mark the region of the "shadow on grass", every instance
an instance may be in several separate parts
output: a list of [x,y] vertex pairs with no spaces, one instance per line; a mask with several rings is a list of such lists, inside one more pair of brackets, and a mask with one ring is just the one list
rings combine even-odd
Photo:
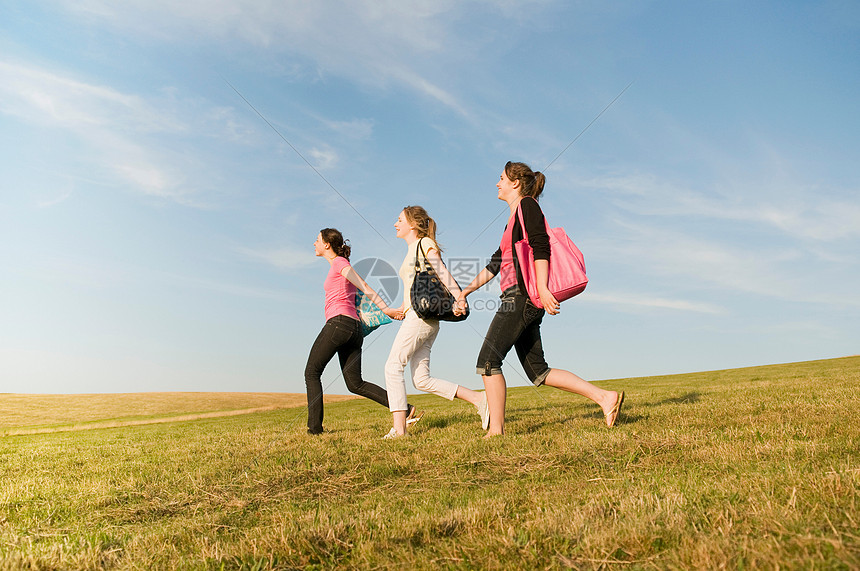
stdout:
[[[528,419],[536,413],[543,413],[543,422],[532,423],[521,429],[524,433],[536,432],[543,426],[555,424],[564,424],[576,418],[605,422],[603,413],[598,407],[591,408],[590,403],[567,406],[562,402],[534,402],[532,403],[513,403],[506,409],[506,424]],[[654,402],[639,402],[631,403],[629,397],[625,401],[624,406],[616,422],[616,426],[639,423],[650,418],[648,413],[637,413],[636,409],[645,409],[674,404],[695,404],[701,400],[703,394],[698,391],[692,391],[681,395]],[[463,414],[440,414],[436,411],[428,411],[427,415],[420,421],[423,428],[441,429],[458,424],[467,424],[475,419]],[[579,412],[575,409],[586,405],[590,410]]]
[[458,412],[453,411],[449,412],[443,412],[439,409],[428,409],[417,426],[438,429],[443,429],[450,426],[474,424],[480,425],[480,417],[474,413],[474,409],[469,410],[469,412],[462,411]]
[[[631,412],[631,404],[629,400],[625,400],[624,406],[614,426],[637,423],[649,418],[647,411],[643,414],[636,413],[636,409],[648,409],[665,405],[688,404],[694,404],[699,402],[703,395],[698,391],[692,391],[679,396],[667,398],[653,403],[641,402],[637,402],[633,407]],[[583,416],[598,418],[603,418],[602,412],[595,412]]]
[[427,413],[421,420],[419,425],[423,428],[435,428],[442,429],[454,424],[458,424],[464,422],[464,419],[459,418],[459,416],[433,414]]
[[[615,426],[638,423],[649,418],[649,413],[641,414],[635,413],[636,409],[648,409],[658,407],[663,405],[684,404],[694,404],[699,402],[703,395],[698,391],[692,391],[679,396],[667,398],[656,402],[642,402],[630,403],[629,398],[625,399],[625,403],[617,420]],[[601,411],[594,411],[581,415],[581,418],[596,418],[603,419],[604,417]]]
[[[634,424],[647,419],[649,415],[632,414],[627,406],[625,400],[625,405],[622,409],[615,422],[616,427],[627,424]],[[580,415],[580,418],[587,419],[594,419],[599,420],[601,424],[605,426],[605,417],[600,409],[596,411]]]
[[646,406],[658,406],[666,404],[695,404],[701,400],[702,394],[698,391],[692,391],[681,396],[668,398]]

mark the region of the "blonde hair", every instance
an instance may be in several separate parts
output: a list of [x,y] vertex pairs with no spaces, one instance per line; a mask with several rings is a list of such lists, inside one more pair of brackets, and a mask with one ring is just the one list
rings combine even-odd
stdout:
[[[408,206],[404,207],[403,212],[409,224],[415,228],[419,239],[426,237],[430,238],[436,243],[436,231],[437,227],[435,221],[430,217],[425,209],[421,206]],[[437,244],[437,248],[441,253],[441,247]]]

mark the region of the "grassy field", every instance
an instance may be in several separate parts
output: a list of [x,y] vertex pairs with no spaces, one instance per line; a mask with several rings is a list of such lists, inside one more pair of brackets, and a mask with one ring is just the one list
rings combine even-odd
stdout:
[[[860,407],[860,357],[672,376],[605,381],[603,387],[626,390],[625,412],[615,429],[607,429],[597,408],[581,398],[550,389],[516,388],[509,392],[507,436],[486,441],[470,407],[426,395],[409,399],[428,412],[409,439],[380,441],[390,425],[390,414],[363,398],[327,405],[325,435],[308,437],[303,407],[201,420],[0,438],[0,569],[257,569],[408,568],[745,569],[749,568],[860,569],[860,425],[854,412]],[[90,411],[88,422],[128,415]],[[206,411],[187,403],[170,413]],[[37,423],[72,422],[45,418]]]
[[[149,393],[114,394],[45,395],[0,393],[0,436],[56,432],[159,423],[180,420],[194,420],[305,406],[307,395],[291,393],[236,393],[154,392]],[[358,398],[353,396],[325,395],[324,402],[336,402]]]

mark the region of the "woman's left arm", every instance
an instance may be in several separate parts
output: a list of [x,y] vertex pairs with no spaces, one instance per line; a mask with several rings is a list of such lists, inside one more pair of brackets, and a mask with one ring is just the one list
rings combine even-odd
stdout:
[[393,319],[400,320],[404,319],[404,313],[399,309],[390,308],[376,291],[371,288],[355,270],[350,266],[345,266],[341,272],[344,277],[369,297],[371,301],[379,307],[381,311]]
[[557,315],[560,311],[560,304],[549,290],[547,285],[548,281],[549,261],[544,259],[535,259],[535,271],[539,296],[545,310],[551,315]]
[[529,242],[535,256],[535,275],[539,295],[544,308],[551,316],[560,313],[560,304],[548,289],[548,279],[550,256],[549,236],[546,230],[546,224],[544,216],[537,202],[533,199],[525,199],[521,202],[523,209],[523,214]]

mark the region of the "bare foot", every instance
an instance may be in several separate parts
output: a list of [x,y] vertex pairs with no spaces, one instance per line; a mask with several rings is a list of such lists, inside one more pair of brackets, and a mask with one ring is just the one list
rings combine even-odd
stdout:
[[617,402],[619,397],[619,393],[615,391],[607,391],[605,397],[598,403],[600,406],[604,415],[605,416],[609,414],[612,410]]

